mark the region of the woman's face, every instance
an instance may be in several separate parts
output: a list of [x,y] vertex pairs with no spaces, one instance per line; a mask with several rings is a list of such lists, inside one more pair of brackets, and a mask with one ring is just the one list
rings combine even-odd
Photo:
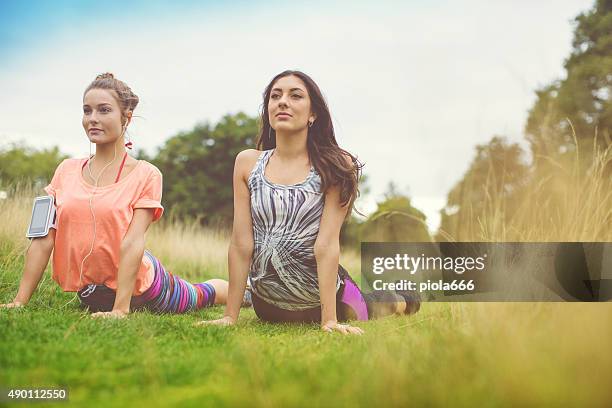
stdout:
[[311,101],[304,82],[300,78],[290,75],[279,79],[273,84],[268,104],[268,112],[270,125],[276,132],[280,131],[293,132],[301,130],[308,126],[308,121],[315,121],[315,116],[311,111]]
[[85,94],[83,102],[83,117],[82,121],[83,127],[90,141],[96,144],[103,144],[115,142],[122,134],[123,127],[121,111],[118,102],[111,92],[115,91],[104,89],[91,89]]

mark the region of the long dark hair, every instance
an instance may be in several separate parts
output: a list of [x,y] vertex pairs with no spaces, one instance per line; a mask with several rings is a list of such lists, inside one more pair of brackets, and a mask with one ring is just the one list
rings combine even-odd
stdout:
[[335,137],[331,116],[326,102],[318,86],[311,77],[301,71],[291,70],[286,70],[275,76],[266,88],[263,94],[263,103],[261,111],[261,128],[257,146],[257,150],[269,150],[276,147],[276,131],[270,126],[268,110],[268,105],[271,94],[272,87],[280,78],[293,75],[299,78],[304,82],[311,100],[311,110],[317,116],[313,124],[308,130],[307,147],[310,161],[321,177],[322,184],[321,189],[324,194],[332,186],[340,186],[340,202],[342,206],[349,205],[349,215],[355,200],[359,194],[358,183],[363,165],[357,158],[347,151],[339,147]]

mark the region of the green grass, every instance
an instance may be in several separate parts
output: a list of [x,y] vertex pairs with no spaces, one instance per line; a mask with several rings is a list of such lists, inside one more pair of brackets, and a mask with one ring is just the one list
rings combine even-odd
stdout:
[[[316,325],[273,325],[260,322],[251,309],[243,310],[238,326],[227,328],[193,326],[195,321],[222,316],[222,308],[216,307],[185,315],[154,315],[146,312],[134,313],[127,319],[116,321],[93,320],[69,300],[75,295],[62,292],[50,278],[49,270],[27,309],[0,310],[0,387],[68,387],[70,404],[82,406],[225,406],[248,405],[272,407],[301,406],[514,406],[518,405],[607,406],[610,402],[609,386],[612,379],[612,304],[456,304],[429,303],[414,317],[394,317],[358,324],[367,332],[359,338],[321,332]],[[24,259],[11,241],[0,244],[0,302],[10,301],[16,290]]]

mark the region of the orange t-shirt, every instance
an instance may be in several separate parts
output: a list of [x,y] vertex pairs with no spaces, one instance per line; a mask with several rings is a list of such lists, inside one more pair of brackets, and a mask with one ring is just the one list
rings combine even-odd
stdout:
[[[161,204],[162,186],[162,175],[155,166],[141,159],[132,171],[117,183],[96,188],[84,180],[81,171],[86,159],[66,159],[58,167],[51,182],[44,190],[54,198],[57,209],[56,230],[53,258],[53,279],[66,291],[77,291],[89,284],[103,284],[116,291],[120,253],[120,245],[127,232],[136,208],[155,208],[153,221],[158,220],[164,212]],[[151,286],[154,276],[153,264],[144,256],[137,274],[133,295],[140,295]],[[94,193],[93,204],[96,232],[94,241],[94,225],[89,200]],[[84,261],[80,278],[81,263],[90,250],[93,241],[93,253]]]

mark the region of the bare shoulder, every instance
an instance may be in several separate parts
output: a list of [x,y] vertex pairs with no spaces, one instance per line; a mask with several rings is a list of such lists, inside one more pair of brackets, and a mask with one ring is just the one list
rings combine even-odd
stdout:
[[254,149],[248,149],[241,151],[236,157],[236,163],[246,163],[253,162],[253,163],[258,159],[262,152],[258,150]]
[[236,156],[235,165],[235,170],[241,174],[245,179],[255,166],[255,164],[262,153],[263,152],[255,149],[247,149],[242,151]]

